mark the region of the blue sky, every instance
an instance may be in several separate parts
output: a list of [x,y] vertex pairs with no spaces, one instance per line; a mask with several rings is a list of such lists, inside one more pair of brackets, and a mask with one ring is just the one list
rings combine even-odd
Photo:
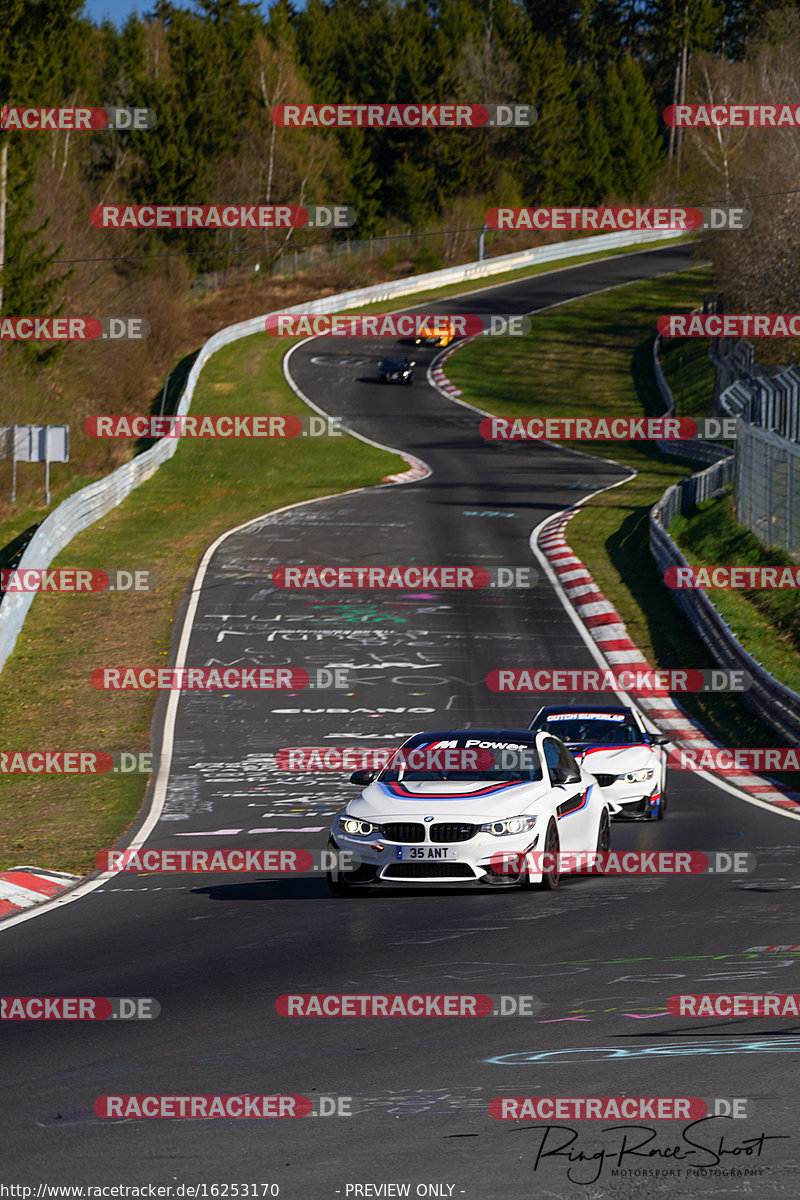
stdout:
[[115,25],[121,27],[129,15],[135,10],[141,13],[150,11],[152,7],[150,0],[87,0],[85,7],[85,13],[98,23],[106,17],[110,18]]
[[[98,23],[107,15],[115,25],[122,26],[129,15],[135,10],[141,14],[152,10],[153,6],[152,0],[86,0],[85,13]],[[189,8],[193,7],[190,0],[179,0],[180,7]],[[262,0],[262,7],[266,13],[269,6],[268,0]]]

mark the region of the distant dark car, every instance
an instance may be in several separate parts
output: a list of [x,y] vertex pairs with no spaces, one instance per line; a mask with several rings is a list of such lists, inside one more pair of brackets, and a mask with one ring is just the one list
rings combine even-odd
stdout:
[[380,362],[378,369],[378,378],[381,383],[402,383],[411,384],[413,380],[413,375],[415,363],[405,358],[393,358],[387,357]]

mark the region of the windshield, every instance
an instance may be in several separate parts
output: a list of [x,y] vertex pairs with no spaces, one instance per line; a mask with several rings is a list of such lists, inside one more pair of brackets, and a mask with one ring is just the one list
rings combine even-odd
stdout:
[[[452,782],[468,784],[489,784],[540,781],[543,777],[539,752],[533,743],[489,743],[473,739],[453,741],[445,748],[441,743],[417,742],[407,744],[397,752],[407,760],[406,764],[384,770],[378,777],[380,782]],[[470,766],[469,755],[475,760],[475,765]]]
[[632,720],[622,714],[590,714],[572,713],[568,714],[553,714],[546,718],[543,728],[559,737],[562,741],[568,744],[622,746],[641,744],[644,740],[644,736]]

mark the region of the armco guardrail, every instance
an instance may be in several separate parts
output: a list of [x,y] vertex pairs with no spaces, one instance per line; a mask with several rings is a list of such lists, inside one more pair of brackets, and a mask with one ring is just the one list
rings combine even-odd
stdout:
[[[448,268],[333,295],[280,310],[289,313],[328,313],[425,291],[455,283],[486,277],[534,264],[565,260],[591,252],[678,239],[686,236],[670,231],[625,231],[557,243],[491,259]],[[19,562],[19,568],[46,568],[74,537],[115,507],[175,453],[180,439],[163,438],[148,450],[106,477],[79,491],[56,507],[44,520],[29,543]],[[198,377],[208,359],[224,346],[263,330],[267,313],[218,331],[205,343],[193,365],[176,410],[178,415],[188,414]],[[35,593],[7,593],[0,605],[0,671],[12,651]]]
[[[656,443],[659,449],[664,453],[693,461],[709,464],[729,457],[734,453],[728,447],[721,445],[696,439],[680,441],[663,440]],[[653,359],[654,371],[658,388],[666,407],[668,415],[675,415],[675,400],[663,373],[659,357],[662,339],[660,334],[655,337],[653,348]]]
[[709,355],[715,367],[715,376],[712,406],[712,415],[717,416],[720,396],[730,385],[741,378],[763,373],[763,369],[754,361],[754,344],[744,339],[737,339],[720,337],[710,339]]
[[769,377],[744,376],[729,386],[719,397],[718,408],[723,415],[740,417],[750,424],[773,433],[796,443],[800,443],[800,368],[791,366]]
[[[672,589],[673,599],[707,646],[721,668],[745,670],[752,678],[752,687],[742,694],[742,701],[788,742],[800,742],[800,696],[773,676],[745,650],[727,623],[702,589]],[[669,566],[690,567],[689,563],[669,534],[668,529],[674,517],[701,500],[709,498],[732,481],[734,460],[730,455],[699,473],[668,488],[650,513],[649,528],[650,550],[662,576]],[[674,409],[674,401],[658,364],[656,343],[654,349],[659,386],[669,408]]]

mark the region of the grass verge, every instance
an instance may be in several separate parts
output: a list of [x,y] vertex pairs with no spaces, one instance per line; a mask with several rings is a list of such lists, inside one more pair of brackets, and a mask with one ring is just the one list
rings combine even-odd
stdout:
[[[5,749],[62,749],[147,750],[156,693],[98,691],[90,683],[91,671],[98,666],[166,664],[174,615],[203,549],[222,531],[261,513],[292,502],[372,484],[407,465],[397,456],[349,438],[200,440],[179,445],[176,455],[111,513],[74,539],[53,565],[150,569],[158,582],[154,591],[140,594],[44,595],[35,598],[13,654],[4,667],[0,706]],[[44,776],[0,775],[0,870],[21,862],[82,873],[92,869],[96,851],[112,844],[134,819],[146,787],[144,775]],[[201,375],[192,409],[193,413],[308,413],[284,382],[280,361],[287,346],[256,336],[227,346],[211,359]]]
[[[800,630],[797,595],[793,590],[746,590],[709,589],[708,595],[747,650],[770,672],[795,691],[800,691]],[[755,536],[736,521],[731,495],[699,504],[696,512],[675,518],[670,528],[670,534],[680,545],[688,561],[696,567],[731,563],[744,566],[797,566],[787,553],[776,548],[765,548]]]

